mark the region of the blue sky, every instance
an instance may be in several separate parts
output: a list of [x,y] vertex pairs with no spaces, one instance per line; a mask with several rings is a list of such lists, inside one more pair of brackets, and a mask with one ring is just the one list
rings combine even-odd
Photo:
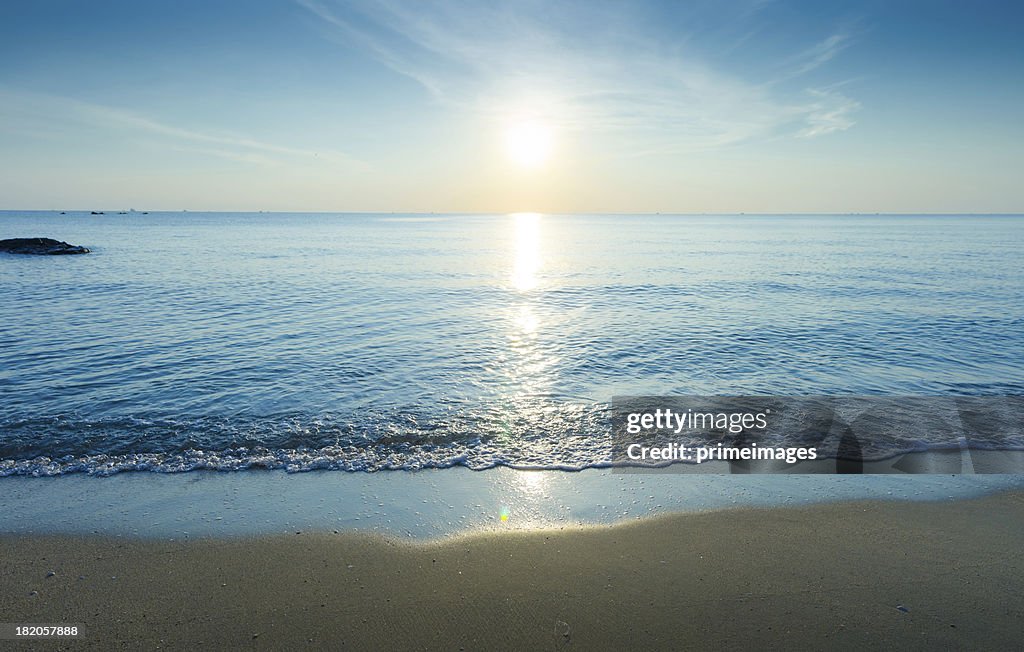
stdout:
[[7,208],[127,208],[215,210],[654,212],[1024,212],[1021,147],[1024,142],[1024,51],[1019,34],[1022,6],[1011,2],[538,2],[345,2],[334,0],[127,2],[5,2],[0,10],[0,206]]

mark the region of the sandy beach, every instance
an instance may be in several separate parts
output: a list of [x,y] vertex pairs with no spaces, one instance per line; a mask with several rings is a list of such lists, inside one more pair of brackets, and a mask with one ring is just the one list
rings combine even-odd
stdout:
[[760,1],[317,0],[167,2],[4,0],[0,18],[0,650],[530,651],[1024,651],[1024,164],[1024,3]]
[[1024,494],[1013,492],[977,499],[942,502],[853,502],[790,508],[748,508],[658,517],[612,526],[473,534],[413,544],[369,535],[304,532],[273,537],[171,541],[85,537],[3,537],[0,542],[0,621],[11,623],[77,623],[84,633],[78,640],[47,644],[67,648],[209,648],[488,649],[813,648],[1010,649],[1018,646],[1024,603],[1018,589],[1024,581]]

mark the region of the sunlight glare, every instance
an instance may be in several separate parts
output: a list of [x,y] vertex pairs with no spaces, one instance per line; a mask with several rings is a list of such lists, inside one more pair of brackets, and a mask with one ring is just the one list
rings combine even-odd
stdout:
[[512,216],[515,221],[515,256],[511,279],[512,285],[518,290],[523,292],[533,289],[538,283],[536,276],[541,264],[540,253],[540,215],[536,213],[519,213]]
[[553,135],[551,129],[545,124],[535,121],[524,121],[513,124],[506,129],[505,136],[505,142],[506,152],[511,161],[523,168],[532,169],[542,166],[550,157],[553,146]]

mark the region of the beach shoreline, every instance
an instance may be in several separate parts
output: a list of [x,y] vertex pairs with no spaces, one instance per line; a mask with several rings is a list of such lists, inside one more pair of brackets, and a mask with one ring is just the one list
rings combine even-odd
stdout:
[[[247,537],[302,532],[356,531],[417,540],[435,539],[479,530],[532,530],[594,524],[605,525],[679,512],[698,512],[736,507],[787,507],[820,503],[866,500],[942,501],[1024,489],[1024,475],[979,473],[867,474],[731,474],[708,464],[644,469],[586,469],[581,471],[521,470],[502,467],[476,471],[461,467],[371,473],[330,471],[291,473],[279,470],[199,471],[184,473],[123,472],[106,478],[75,474],[47,478],[17,477],[0,478],[0,535],[98,535],[123,538],[174,539]],[[959,452],[923,454],[920,459],[960,463]],[[978,460],[1012,457],[1016,452],[987,452],[973,456]]]
[[424,542],[409,542],[375,534],[344,532],[165,541],[93,536],[0,536],[0,621],[11,623],[77,623],[83,636],[62,644],[69,648],[280,648],[325,647],[409,649],[466,649],[749,648],[887,647],[1005,649],[1017,645],[1024,600],[1016,589],[1024,580],[1024,491],[1011,491],[983,497],[938,502],[854,501],[791,507],[746,507],[685,514],[666,514],[623,524],[467,533]]

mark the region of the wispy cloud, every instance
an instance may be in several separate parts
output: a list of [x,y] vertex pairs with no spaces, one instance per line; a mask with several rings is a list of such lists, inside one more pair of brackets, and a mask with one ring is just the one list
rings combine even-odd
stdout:
[[815,70],[832,60],[851,43],[851,38],[847,33],[839,32],[831,35],[802,52],[795,57],[795,66],[790,73],[791,76],[799,76]]
[[241,135],[186,128],[160,121],[134,111],[65,97],[0,88],[0,114],[8,124],[43,121],[52,125],[81,123],[118,133],[122,139],[133,139],[137,142],[157,143],[161,147],[210,157],[263,166],[275,166],[301,159],[317,159],[323,162],[353,166],[362,166],[366,164],[343,153],[328,149],[312,150],[281,145]]
[[860,103],[845,96],[833,90],[822,90],[812,89],[808,91],[817,101],[812,104],[806,118],[806,126],[797,134],[802,137],[810,138],[848,129],[853,126],[854,122],[851,114],[860,108]]
[[[418,82],[441,103],[498,119],[526,113],[581,131],[628,134],[638,152],[657,143],[662,148],[709,148],[775,136],[814,137],[850,128],[858,103],[836,92],[795,86],[793,80],[827,64],[852,42],[848,33],[835,33],[779,59],[774,78],[752,80],[715,61],[715,52],[703,52],[691,43],[691,34],[674,34],[672,39],[659,38],[637,20],[635,8],[613,3],[559,4],[555,5],[464,2],[407,3],[390,0],[338,4],[325,0],[294,0],[319,19],[339,41],[368,52],[390,68]],[[746,17],[755,20],[764,3],[756,3]]]

